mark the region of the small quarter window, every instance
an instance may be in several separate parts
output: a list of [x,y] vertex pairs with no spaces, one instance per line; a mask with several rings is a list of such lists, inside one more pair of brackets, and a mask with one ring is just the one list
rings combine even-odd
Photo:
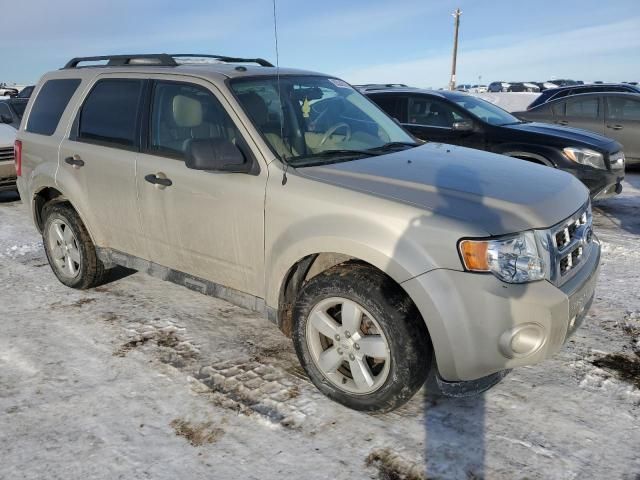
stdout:
[[42,87],[39,92],[30,113],[26,129],[28,132],[50,136],[55,132],[61,117],[71,98],[81,83],[81,79],[57,79],[47,81]]

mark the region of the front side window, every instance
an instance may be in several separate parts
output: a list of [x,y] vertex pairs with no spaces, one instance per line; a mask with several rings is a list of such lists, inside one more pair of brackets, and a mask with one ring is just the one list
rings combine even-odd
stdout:
[[598,118],[598,113],[599,101],[597,97],[593,98],[577,99],[569,99],[566,103],[566,116],[585,118]]
[[28,132],[50,136],[55,132],[61,117],[71,98],[81,83],[81,79],[56,79],[47,81],[40,90],[31,109],[26,129]]
[[311,160],[321,163],[335,160],[332,155],[347,155],[351,152],[367,155],[370,150],[383,148],[390,145],[408,148],[415,145],[415,140],[374,104],[360,93],[341,80],[319,76],[288,76],[281,76],[279,83],[276,75],[247,79],[236,79],[231,84],[233,91],[248,116],[275,153],[282,159],[295,165],[309,164]]
[[223,107],[211,92],[201,87],[191,84],[175,82],[162,82],[156,82],[153,93],[149,148],[152,152],[182,158],[192,140],[197,139],[220,139],[236,144],[240,136],[239,132]]
[[408,124],[446,128],[452,128],[454,123],[464,120],[462,116],[456,112],[453,108],[446,103],[442,101],[428,97],[423,96],[419,97],[410,97],[408,111]]
[[461,95],[451,99],[458,105],[458,106],[474,115],[485,122],[497,126],[520,123],[520,120],[506,111],[495,105],[489,102],[470,95]]
[[607,118],[614,120],[625,120],[640,121],[640,101],[623,97],[606,97],[607,105]]
[[97,82],[85,100],[80,113],[77,138],[85,141],[103,143],[116,146],[133,147],[138,146],[137,135],[137,126],[139,107],[143,81],[135,79],[108,79]]

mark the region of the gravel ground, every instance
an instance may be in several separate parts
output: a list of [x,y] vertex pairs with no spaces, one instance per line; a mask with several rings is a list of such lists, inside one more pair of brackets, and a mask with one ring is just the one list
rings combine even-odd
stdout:
[[176,479],[376,478],[385,479],[640,479],[640,374],[640,303],[638,284],[640,221],[640,174],[628,174],[623,194],[596,207],[596,230],[603,243],[603,267],[594,305],[582,328],[558,355],[543,364],[516,370],[490,392],[476,398],[432,401],[421,392],[406,406],[388,415],[368,415],[348,410],[320,396],[301,371],[289,340],[259,315],[142,274],[122,270],[115,272],[111,282],[90,291],[73,291],[59,284],[49,268],[38,237],[16,196],[0,192],[0,445],[0,479],[55,479]]

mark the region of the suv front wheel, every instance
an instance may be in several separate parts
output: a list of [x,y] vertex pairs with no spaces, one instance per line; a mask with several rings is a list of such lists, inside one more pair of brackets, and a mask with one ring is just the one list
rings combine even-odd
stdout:
[[304,287],[295,305],[293,339],[297,354],[312,382],[328,397],[350,408],[369,411],[390,411],[407,402],[424,383],[429,372],[432,358],[430,341],[423,322],[415,306],[401,288],[381,272],[363,264],[347,263],[333,267],[311,279]]
[[104,266],[99,259],[94,245],[86,228],[76,212],[69,205],[61,203],[45,207],[44,218],[43,241],[45,250],[50,266],[60,282],[70,287],[78,289],[87,289],[100,284],[104,275]]

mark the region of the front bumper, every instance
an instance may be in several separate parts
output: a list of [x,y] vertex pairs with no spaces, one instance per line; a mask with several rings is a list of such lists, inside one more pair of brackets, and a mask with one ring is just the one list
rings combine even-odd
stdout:
[[[600,261],[600,244],[594,236],[594,249],[583,267],[560,288],[545,280],[524,284],[506,284],[490,274],[480,274],[442,269],[434,270],[407,281],[402,284],[419,309],[429,330],[434,349],[440,377],[449,382],[475,380],[500,371],[537,363],[556,353],[584,319],[593,299]],[[525,355],[517,351],[521,345],[532,347]],[[538,339],[538,344],[531,344],[532,335]],[[511,350],[514,340],[518,348]]]
[[614,196],[618,194],[622,191],[622,182],[624,178],[624,170],[602,170],[591,168],[581,168],[561,169],[572,174],[585,184],[589,190],[592,200],[600,200]]

